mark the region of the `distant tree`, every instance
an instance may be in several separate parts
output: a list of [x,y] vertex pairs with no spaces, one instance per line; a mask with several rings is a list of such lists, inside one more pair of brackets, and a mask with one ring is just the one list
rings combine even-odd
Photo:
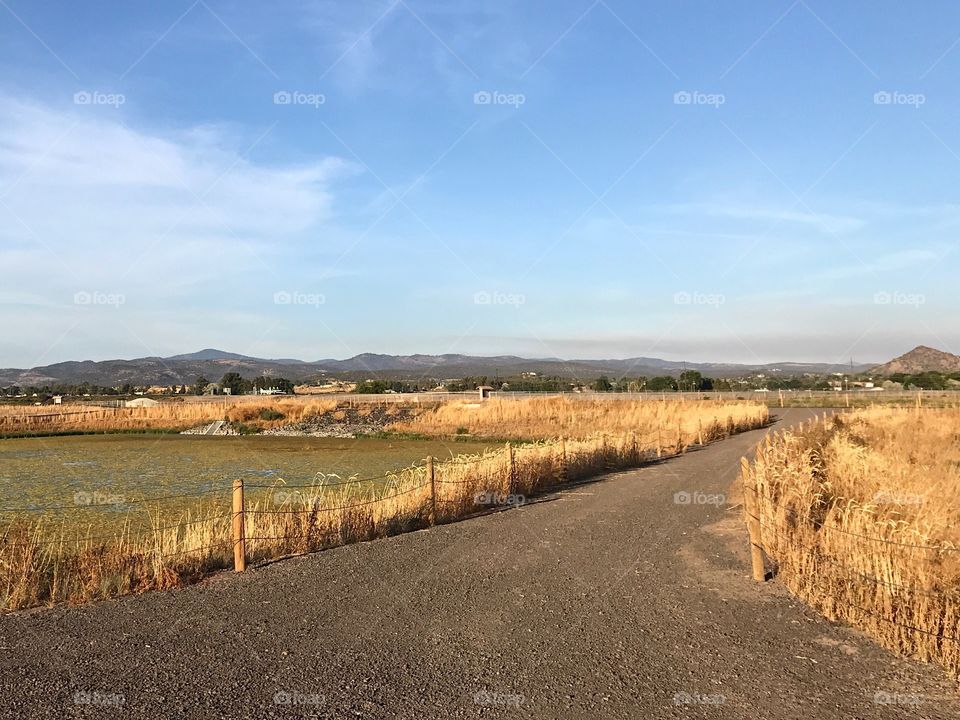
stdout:
[[196,380],[194,386],[194,393],[197,395],[202,395],[207,387],[210,383],[205,377],[199,376]]
[[386,392],[389,386],[386,382],[379,380],[364,380],[356,384],[355,391],[358,394],[382,394]]
[[607,376],[602,375],[591,385],[592,389],[598,392],[609,392],[614,388]]
[[650,379],[647,386],[648,390],[654,392],[677,391],[677,382],[673,377],[667,376],[657,376]]
[[223,375],[220,382],[221,388],[225,389],[229,389],[231,394],[236,395],[242,394],[244,388],[245,382],[240,374],[236,372],[228,372]]
[[684,370],[679,377],[679,389],[685,392],[694,392],[700,390],[703,378],[700,372],[693,370]]

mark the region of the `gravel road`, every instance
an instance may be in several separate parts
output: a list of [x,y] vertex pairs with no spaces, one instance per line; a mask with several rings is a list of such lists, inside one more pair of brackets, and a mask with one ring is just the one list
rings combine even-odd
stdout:
[[[855,631],[832,625],[792,598],[778,583],[752,583],[745,534],[737,513],[717,496],[727,493],[740,460],[765,433],[756,430],[660,464],[616,474],[510,510],[420,532],[274,563],[240,575],[223,574],[197,586],[77,608],[56,608],[0,617],[0,717],[261,718],[288,717],[353,718],[721,718],[725,719],[959,718],[960,694],[938,669],[900,660]],[[810,416],[809,410],[786,410],[783,423]],[[675,493],[691,493],[692,503],[675,503]]]

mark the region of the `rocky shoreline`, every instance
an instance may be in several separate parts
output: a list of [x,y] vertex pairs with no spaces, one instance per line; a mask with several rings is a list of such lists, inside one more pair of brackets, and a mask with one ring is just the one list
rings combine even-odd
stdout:
[[[348,439],[363,435],[371,435],[385,432],[389,424],[409,419],[417,412],[412,408],[396,407],[384,408],[365,406],[357,408],[342,406],[334,410],[299,421],[261,430],[257,434],[268,436],[297,437],[322,437]],[[187,430],[180,434],[220,436],[235,436],[241,434],[240,429],[225,422],[213,432],[208,432],[209,424]]]
[[341,407],[334,411],[315,416],[302,421],[264,430],[262,435],[285,436],[300,436],[346,438],[380,433],[386,431],[388,425],[410,418],[414,413],[413,408],[392,407],[388,409],[367,406],[361,408]]

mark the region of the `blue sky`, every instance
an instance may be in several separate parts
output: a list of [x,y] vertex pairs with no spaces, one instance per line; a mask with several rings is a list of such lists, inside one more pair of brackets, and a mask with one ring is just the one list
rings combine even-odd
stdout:
[[0,259],[3,268],[1,366],[33,366],[63,360],[168,355],[211,346],[258,356],[317,359],[365,352],[515,354],[574,358],[650,356],[701,361],[881,361],[921,343],[960,353],[954,282],[960,268],[959,127],[960,6],[950,3],[784,1],[704,3],[571,0],[473,3],[434,0],[256,3],[222,2],[35,3],[3,0],[0,4]]

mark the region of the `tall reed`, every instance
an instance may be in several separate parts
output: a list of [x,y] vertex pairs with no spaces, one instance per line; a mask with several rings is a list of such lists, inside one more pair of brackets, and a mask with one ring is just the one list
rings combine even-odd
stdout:
[[132,408],[104,407],[80,404],[42,407],[0,406],[0,435],[21,435],[70,432],[108,432],[150,430],[182,430],[219,420],[250,423],[261,429],[298,421],[335,410],[338,401],[312,398],[254,398],[238,397],[189,402],[179,401],[165,401],[154,407]]
[[887,647],[920,660],[937,662],[960,678],[960,442],[960,411],[953,409],[928,410],[876,408],[820,421],[797,432],[778,434],[758,450],[755,463],[743,473],[744,491],[757,499],[756,509],[749,510],[760,517],[762,544],[788,589],[830,618],[862,628]]

